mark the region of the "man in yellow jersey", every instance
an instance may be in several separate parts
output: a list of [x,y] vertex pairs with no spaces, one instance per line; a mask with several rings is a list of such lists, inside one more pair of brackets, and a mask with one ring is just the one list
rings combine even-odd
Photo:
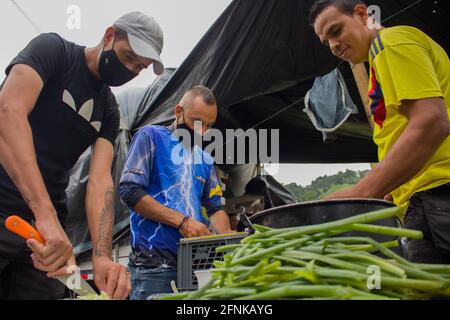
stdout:
[[404,26],[385,28],[379,25],[373,29],[374,24],[367,12],[367,5],[361,0],[319,0],[312,6],[310,14],[316,34],[324,44],[329,46],[333,54],[344,60],[354,64],[368,61],[370,65],[369,94],[371,101],[371,115],[375,125],[373,138],[378,147],[379,165],[355,186],[347,190],[332,194],[325,199],[365,197],[365,198],[392,198],[394,203],[405,209],[405,227],[423,231],[425,239],[410,241],[408,245],[408,256],[411,261],[434,263],[450,263],[450,124],[449,120],[450,100],[450,62],[445,50],[424,33],[415,28]]

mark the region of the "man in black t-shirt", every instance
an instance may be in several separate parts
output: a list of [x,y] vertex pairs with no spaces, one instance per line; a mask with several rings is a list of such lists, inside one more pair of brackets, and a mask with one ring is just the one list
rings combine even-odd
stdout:
[[[120,118],[117,104],[109,86],[120,86],[134,78],[144,69],[153,64],[155,74],[160,74],[165,70],[160,58],[163,45],[163,35],[160,27],[154,19],[138,12],[132,12],[123,16],[107,29],[100,44],[95,47],[87,48],[74,44],[53,33],[41,34],[29,43],[6,68],[6,78],[0,89],[0,299],[60,299],[64,291],[59,282],[51,277],[65,272],[68,266],[74,263],[73,248],[62,227],[67,214],[65,190],[69,180],[69,172],[80,156],[89,146],[93,147],[86,197],[86,210],[93,246],[94,281],[99,289],[106,292],[111,298],[121,299],[127,297],[130,291],[130,280],[125,267],[113,262],[111,253],[114,212],[112,207],[114,193],[111,171],[114,142],[118,132]],[[46,240],[45,246],[34,240],[25,241],[5,229],[4,222],[7,216],[18,215],[33,224]]]

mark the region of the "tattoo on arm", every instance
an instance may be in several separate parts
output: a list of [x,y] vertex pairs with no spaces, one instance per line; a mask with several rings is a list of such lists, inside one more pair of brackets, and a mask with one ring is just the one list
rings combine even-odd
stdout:
[[99,218],[98,235],[98,239],[95,245],[95,256],[99,257],[101,256],[112,257],[112,232],[114,221],[114,189],[110,187],[105,193],[104,200],[105,198],[104,207],[100,214]]

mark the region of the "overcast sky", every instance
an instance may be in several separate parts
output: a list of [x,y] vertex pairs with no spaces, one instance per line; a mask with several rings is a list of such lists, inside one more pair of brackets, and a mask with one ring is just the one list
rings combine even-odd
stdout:
[[[98,45],[107,27],[113,24],[116,19],[127,12],[140,11],[154,17],[163,29],[165,42],[162,55],[162,59],[166,67],[178,67],[212,24],[231,2],[230,0],[129,0],[123,1],[107,0],[14,0],[33,21],[42,32],[56,32],[66,39],[88,47]],[[2,30],[2,50],[0,50],[0,66],[2,71],[12,59],[38,32],[24,17],[10,0],[0,0],[0,30]],[[119,91],[129,87],[146,86],[155,78],[151,67],[138,77],[126,85],[121,87]],[[67,25],[72,15],[67,12],[70,7],[76,5],[80,10],[81,29],[69,29]]]
[[[0,67],[3,71],[12,58],[39,32],[26,19],[12,2],[16,2],[31,19],[41,32],[56,32],[66,39],[88,47],[98,45],[107,27],[111,25],[121,15],[131,11],[141,11],[155,18],[163,29],[165,42],[162,55],[162,59],[166,67],[178,67],[212,24],[231,2],[231,0],[128,0],[124,1],[106,0],[1,0],[0,11],[0,30],[2,30],[2,48],[0,52]],[[355,170],[362,170],[369,169],[369,164],[323,165],[280,165],[277,170],[273,167],[269,169],[279,181],[284,183],[295,182],[302,185],[307,185],[318,176],[334,174],[341,170],[344,171],[348,168]],[[155,79],[151,67],[138,77],[118,90],[113,90],[117,93],[129,87],[145,87]],[[80,29],[70,29],[67,24],[75,21],[71,19],[76,11],[67,12],[74,6],[80,10]]]

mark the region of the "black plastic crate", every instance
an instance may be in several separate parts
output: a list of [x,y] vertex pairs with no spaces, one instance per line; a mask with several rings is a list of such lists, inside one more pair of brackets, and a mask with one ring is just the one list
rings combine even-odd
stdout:
[[178,291],[189,291],[198,289],[197,280],[194,272],[200,270],[205,270],[209,269],[213,266],[213,262],[217,260],[219,261],[223,260],[224,252],[216,252],[215,248],[226,245],[239,243],[248,234],[243,232],[227,235],[217,235],[197,238],[181,239],[178,245],[177,285]]

